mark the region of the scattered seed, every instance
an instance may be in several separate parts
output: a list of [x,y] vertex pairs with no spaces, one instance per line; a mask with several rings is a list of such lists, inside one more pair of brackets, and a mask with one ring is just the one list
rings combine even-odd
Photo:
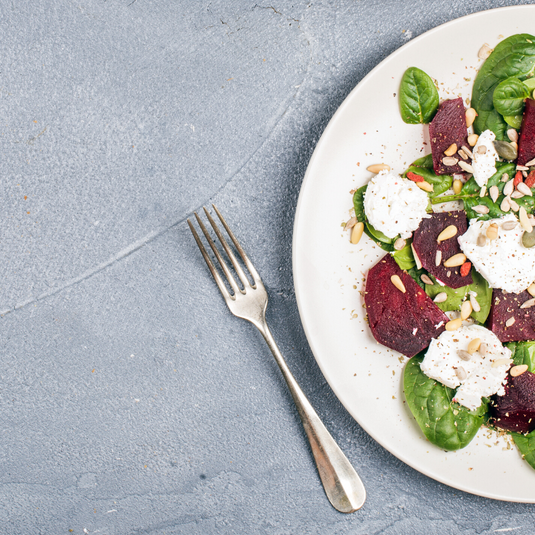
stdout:
[[534,306],[535,304],[535,297],[524,302],[520,307],[522,309],[530,308]]
[[461,306],[461,320],[465,320],[469,317],[472,312],[472,306],[470,301],[468,300],[469,301],[464,301]]
[[514,212],[518,212],[520,207],[512,198],[508,197],[509,203],[511,208]]
[[471,354],[475,353],[480,347],[482,342],[480,338],[475,338],[468,343],[467,351],[470,355]]
[[469,164],[461,160],[461,161],[458,162],[459,167],[465,171],[465,172],[473,174],[474,172],[474,171],[473,167]]
[[507,221],[503,223],[501,228],[506,231],[508,231],[514,229],[517,225],[518,224],[517,221],[510,220],[512,221]]
[[508,212],[511,208],[510,204],[509,199],[510,198],[506,197],[502,200],[500,207],[500,209],[504,212]]
[[523,177],[526,178],[528,177],[528,172],[526,171],[521,171]]
[[476,205],[478,206],[474,206],[473,209],[476,213],[484,214],[488,214],[489,213],[489,209],[487,206],[481,205]]
[[477,153],[481,155],[482,155],[486,154],[487,150],[487,147],[483,145],[482,145],[477,148]]
[[528,293],[534,297],[535,297],[535,283],[532,283],[527,289]]
[[453,190],[455,194],[459,194],[461,192],[462,186],[462,182],[459,180],[457,179],[453,181]]
[[511,145],[515,150],[518,150],[518,146],[517,142],[513,142],[512,140]]
[[528,370],[528,366],[526,364],[522,364],[522,365],[513,366],[510,371],[511,376],[516,377],[524,373]]
[[505,365],[510,365],[512,361],[510,360],[512,359],[504,358],[500,358],[502,359],[497,359],[493,361],[491,367],[494,368]]
[[437,238],[437,243],[442,243],[440,242],[445,241],[453,237],[457,234],[458,230],[456,226],[454,225],[450,225],[444,229],[439,235]]
[[354,227],[357,222],[357,221],[356,217],[351,217],[346,223],[344,227],[345,230],[349,230]]
[[453,142],[444,152],[444,154],[447,156],[453,156],[457,151],[457,145],[454,143]]
[[533,196],[531,189],[523,182],[522,182],[517,185],[517,190],[523,194],[523,195],[532,196]]
[[460,317],[458,318],[450,321],[446,323],[445,328],[448,331],[453,331],[459,329],[462,325],[462,320]]
[[502,175],[501,182],[507,182],[509,180],[509,176],[508,173],[505,173]]
[[439,249],[438,251],[437,249],[435,259],[435,264],[437,267],[441,264],[442,258],[442,253]]
[[487,43],[484,43],[478,52],[478,58],[485,60],[489,57],[493,50]]
[[398,275],[392,275],[391,277],[391,281],[394,286],[403,293],[406,293],[406,289],[401,279]]
[[488,347],[486,343],[484,342],[483,341],[480,345],[478,350],[479,350],[480,355],[484,356],[486,355],[488,351]]
[[377,174],[382,171],[390,171],[390,166],[386,164],[382,163],[381,164],[377,164],[371,165],[367,167],[367,171],[371,172],[372,173]]
[[362,222],[357,222],[353,227],[351,232],[350,241],[353,244],[358,244],[362,236],[364,229],[364,223]]
[[512,317],[508,319],[505,324],[506,327],[510,327],[515,323],[515,319],[516,318]]
[[421,189],[427,192],[433,192],[434,188],[433,185],[426,181],[421,181],[423,182],[416,182],[416,185]]
[[503,189],[503,194],[506,196],[511,195],[511,194],[514,190],[514,182],[513,180],[509,180],[505,185]]
[[485,196],[487,192],[487,188],[484,184],[484,186],[482,186],[480,190],[479,197],[481,198],[485,197]]
[[499,140],[495,140],[493,143],[495,149],[499,156],[507,160],[514,160],[518,157],[518,152],[517,148],[511,143],[504,141]]
[[458,149],[460,150],[456,153],[464,160],[467,160],[468,158],[468,156],[463,149]]
[[447,294],[444,292],[440,292],[439,295],[438,293],[434,299],[435,304],[436,303],[441,303],[446,301],[447,299]]
[[470,146],[472,147],[476,145],[479,136],[476,134],[470,134],[467,139]]
[[394,243],[394,249],[398,251],[401,251],[406,245],[406,240],[402,238],[398,238]]
[[493,202],[496,202],[500,194],[499,189],[496,185],[492,185],[489,190],[489,194]]
[[445,261],[444,261],[443,265],[446,267],[456,267],[461,266],[465,261],[466,263],[466,255],[462,253],[459,253],[452,256]]
[[467,373],[462,366],[455,369],[455,371],[456,375],[459,380],[462,381],[467,378]]
[[529,169],[529,167],[524,165],[518,165],[517,163],[516,168],[516,170],[524,171],[528,171]]
[[493,240],[497,239],[498,235],[498,226],[496,223],[492,223],[487,229],[486,231],[486,235],[489,240]]
[[531,232],[524,232],[522,235],[522,244],[527,248],[531,248],[535,246],[535,230]]
[[422,282],[427,285],[433,285],[435,284],[433,282],[431,278],[425,274],[422,274],[421,277]]
[[511,195],[511,198],[516,199],[518,199],[524,197],[524,194],[519,191],[515,190]]
[[484,234],[480,234],[478,237],[477,241],[477,245],[480,247],[482,247],[486,245],[486,237]]
[[411,244],[411,250],[412,250],[416,265],[417,269],[422,269],[422,265],[420,260],[416,252],[412,243]]
[[529,220],[527,216],[527,212],[523,206],[519,208],[519,216],[520,224],[524,230],[528,233],[530,233],[533,231],[533,227]]
[[481,309],[481,308],[475,296],[471,295],[470,296],[470,302],[472,305],[472,307],[475,312],[479,312]]
[[468,108],[465,113],[466,123],[467,128],[469,128],[473,123],[475,119],[478,114],[474,108]]
[[518,140],[518,131],[512,128],[507,130],[507,135],[510,141],[513,142],[517,142]]
[[473,159],[473,155],[470,149],[467,147],[463,145],[462,147],[462,151],[470,158]]
[[466,361],[472,360],[471,359],[471,355],[468,351],[464,350],[459,350],[458,349],[457,354],[461,360]]
[[457,164],[459,160],[458,159],[451,156],[447,156],[442,159],[442,163],[446,166],[453,166]]
[[533,158],[533,159],[525,163],[526,167],[528,167],[535,166],[535,158]]

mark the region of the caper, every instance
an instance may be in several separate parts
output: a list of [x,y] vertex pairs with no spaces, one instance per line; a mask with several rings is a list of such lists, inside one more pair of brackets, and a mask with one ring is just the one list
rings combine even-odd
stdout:
[[492,142],[499,156],[504,159],[509,160],[514,160],[518,157],[518,152],[516,148],[510,143],[505,141],[496,140]]
[[522,242],[525,248],[530,248],[534,246],[535,246],[535,229],[530,232],[524,232],[522,236]]

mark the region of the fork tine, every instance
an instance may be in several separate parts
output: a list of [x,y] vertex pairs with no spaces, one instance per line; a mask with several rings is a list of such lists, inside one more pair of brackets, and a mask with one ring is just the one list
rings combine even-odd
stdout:
[[187,221],[191,231],[198,246],[208,266],[208,267],[225,299],[229,298],[232,299],[233,297],[228,290],[223,281],[212,262],[193,225],[189,219]]
[[226,231],[230,237],[235,246],[244,262],[245,265],[252,276],[255,284],[262,283],[260,276],[256,270],[243,249],[239,243],[230,229],[228,225],[219,211],[216,206],[212,204],[213,209],[217,214]]
[[210,223],[218,237],[226,252],[230,260],[244,287],[250,286],[255,287],[254,282],[252,285],[241,267],[216,223],[206,208],[207,207],[203,207],[206,215]]
[[211,238],[205,226],[200,218],[197,213],[194,213],[197,221],[203,233],[215,255],[225,275],[235,294],[239,292],[240,293],[244,293],[239,287],[236,282],[233,276],[230,272],[225,261],[224,260],[215,244]]

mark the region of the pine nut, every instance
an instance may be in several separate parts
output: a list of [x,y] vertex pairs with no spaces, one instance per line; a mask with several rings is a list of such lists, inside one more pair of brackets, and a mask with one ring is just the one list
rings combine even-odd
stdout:
[[455,371],[457,378],[461,381],[462,381],[467,378],[467,373],[463,367],[458,367]]
[[515,323],[515,319],[516,318],[512,317],[508,319],[505,324],[506,327],[510,327]]
[[442,159],[442,163],[446,166],[453,166],[457,164],[459,160],[451,156],[447,156]]
[[443,151],[446,156],[453,156],[457,151],[457,145],[454,143],[450,145],[447,150]]
[[459,329],[462,325],[462,320],[461,318],[457,318],[446,323],[445,328],[448,331],[453,331]]
[[376,174],[380,173],[382,171],[387,171],[387,173],[391,169],[389,165],[382,163],[381,164],[377,164],[371,165],[367,167],[367,171]]
[[519,216],[520,224],[525,231],[529,233],[532,232],[533,228],[527,216],[527,212],[523,206],[519,208]]
[[458,350],[457,353],[458,356],[461,360],[466,361],[470,361],[471,359],[471,355],[468,351],[462,350]]
[[493,202],[496,202],[500,194],[499,189],[496,185],[493,185],[489,190],[489,194]]
[[461,320],[465,320],[469,317],[472,312],[472,306],[470,302],[471,301],[464,301],[461,306]]
[[503,189],[503,194],[506,196],[510,195],[513,192],[514,188],[514,182],[515,181],[511,180],[507,182]]
[[403,283],[398,275],[392,275],[391,277],[391,281],[394,286],[403,293],[407,293],[405,287]]
[[463,145],[462,148],[462,149],[469,158],[473,159],[473,154],[468,147],[467,147]]
[[477,239],[477,245],[480,247],[482,247],[486,245],[486,237],[484,234],[480,234]]
[[498,235],[498,226],[495,222],[488,227],[486,231],[486,235],[489,240],[493,240],[497,239]]
[[535,297],[524,302],[520,307],[522,309],[530,308],[534,306],[535,304]]
[[475,109],[471,108],[468,108],[465,113],[466,123],[467,128],[469,128],[473,123],[477,115],[478,115]]
[[511,208],[510,203],[508,197],[505,197],[502,201],[500,207],[500,209],[504,212],[508,212]]
[[411,244],[411,248],[415,261],[417,269],[422,269],[422,265],[420,260],[416,252],[412,243]]
[[527,289],[528,293],[534,297],[535,297],[535,283],[532,283]]
[[512,363],[511,359],[505,358],[500,358],[502,359],[497,359],[493,361],[491,367],[494,368],[498,367],[499,366],[508,365]]
[[481,309],[481,308],[476,298],[472,295],[470,295],[470,302],[472,305],[472,307],[475,312],[479,312]]
[[467,139],[470,146],[473,147],[475,146],[478,140],[479,136],[476,134],[470,134]]
[[510,220],[512,221],[507,221],[503,223],[501,228],[506,231],[508,231],[514,229],[517,225],[518,224],[517,221],[514,221]]
[[421,181],[423,182],[416,182],[416,185],[421,189],[427,192],[433,192],[434,188],[433,185],[425,181]]
[[511,208],[514,212],[518,212],[520,207],[512,198],[508,197],[509,203]]
[[522,182],[517,185],[517,190],[523,194],[524,195],[533,196],[531,189],[523,182]]
[[461,266],[465,261],[466,263],[466,257],[467,256],[462,253],[458,253],[449,258],[443,263],[444,267],[456,267]]
[[512,128],[507,130],[507,135],[510,141],[513,142],[517,142],[518,140],[518,132],[514,129]]
[[436,303],[441,303],[446,301],[447,299],[447,294],[444,292],[440,292],[440,293],[436,295],[433,301]]
[[487,43],[484,43],[478,52],[478,58],[485,60],[489,57],[493,50]]
[[469,164],[461,160],[461,161],[458,162],[459,167],[465,171],[466,172],[472,174],[474,173],[474,171],[473,167]]
[[475,353],[480,347],[482,342],[480,338],[476,338],[472,340],[471,340],[467,348],[468,353],[471,354]]
[[437,267],[441,264],[442,258],[442,253],[439,249],[438,251],[437,249],[435,259],[435,264]]
[[459,180],[454,180],[453,183],[453,190],[455,194],[459,194],[461,192],[462,186],[462,182]]
[[398,238],[394,243],[394,249],[398,251],[402,250],[406,245],[406,240],[402,238]]
[[512,377],[516,377],[528,371],[528,366],[525,364],[521,364],[523,365],[518,365],[511,368],[510,373]]
[[478,206],[474,206],[473,209],[476,213],[483,214],[487,214],[489,213],[489,209],[487,206],[481,205],[476,205]]
[[517,142],[513,142],[513,141],[509,144],[516,150],[518,150],[518,146]]
[[354,225],[351,232],[350,243],[354,244],[358,244],[362,236],[364,229],[364,224],[363,222],[359,222]]
[[430,277],[425,274],[422,274],[421,277],[422,282],[427,285],[434,285],[433,281],[430,278]]
[[450,225],[444,229],[439,235],[437,238],[437,243],[442,243],[440,242],[445,241],[453,237],[457,234],[458,230],[456,226],[454,225]]

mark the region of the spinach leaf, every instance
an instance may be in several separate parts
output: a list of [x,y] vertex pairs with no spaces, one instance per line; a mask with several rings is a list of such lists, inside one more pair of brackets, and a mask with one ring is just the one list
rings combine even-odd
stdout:
[[535,370],[535,341],[523,341],[515,343],[515,349],[513,355],[514,365],[520,365],[525,364],[528,366],[528,370],[533,373]]
[[433,159],[432,154],[429,154],[416,160],[411,164],[411,167],[421,167],[426,168],[433,169]]
[[516,129],[520,129],[522,124],[523,116],[521,113],[520,115],[506,116],[502,117],[508,125]]
[[429,192],[428,195],[430,198],[434,198],[451,188],[453,180],[452,176],[448,175],[436,175],[433,170],[433,168],[419,167],[412,165],[403,173],[403,177],[407,177],[408,172],[412,172],[423,177],[427,182],[433,185],[433,192]]
[[534,90],[535,88],[535,77],[531,77],[523,81],[523,82],[530,91],[530,92]]
[[394,251],[392,255],[394,259],[398,265],[402,270],[408,270],[412,269],[416,265],[410,242],[411,244],[412,240],[407,240],[407,245],[402,249],[398,251]]
[[446,450],[456,450],[464,447],[472,440],[485,419],[488,403],[484,400],[478,409],[471,411],[452,401],[455,391],[426,376],[420,369],[420,364],[424,358],[421,352],[409,360],[406,365],[404,373],[404,390],[408,406],[425,436],[432,443]]
[[438,92],[431,78],[423,71],[415,67],[411,67],[405,71],[402,79],[400,89],[400,106],[402,119],[405,123],[412,124],[429,123],[435,115],[439,102]]
[[528,34],[516,34],[499,43],[480,69],[475,79],[472,94],[471,104],[478,114],[474,123],[474,131],[479,134],[487,129],[491,129],[496,135],[497,139],[502,140],[506,139],[507,124],[494,107],[493,100],[493,94],[499,83],[511,77],[515,77],[522,81],[533,76],[535,68],[535,37]]
[[477,295],[476,299],[481,308],[479,312],[472,311],[471,315],[475,320],[481,324],[485,323],[490,312],[492,301],[493,290],[489,286],[485,278],[474,269],[472,269],[471,273],[473,281],[472,285],[468,285],[468,291],[474,291]]
[[535,430],[526,435],[523,435],[518,433],[512,432],[511,435],[522,456],[528,463],[532,468],[535,468]]
[[517,116],[522,115],[524,107],[524,100],[529,97],[530,92],[526,85],[514,76],[499,83],[495,89],[493,95],[493,105],[497,112],[504,116]]

